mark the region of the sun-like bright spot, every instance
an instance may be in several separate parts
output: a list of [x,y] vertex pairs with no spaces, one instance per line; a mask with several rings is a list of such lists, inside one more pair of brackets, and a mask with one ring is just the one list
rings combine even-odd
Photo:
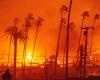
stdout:
[[57,63],[60,64],[61,64],[60,60],[58,60]]
[[30,52],[29,52],[27,56],[28,61],[31,62],[32,58],[32,56]]
[[92,61],[93,60],[93,56],[90,56],[90,60]]

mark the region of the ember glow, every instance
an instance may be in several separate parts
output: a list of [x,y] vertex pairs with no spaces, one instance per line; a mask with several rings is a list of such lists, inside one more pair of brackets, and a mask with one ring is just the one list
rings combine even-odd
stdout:
[[32,59],[32,55],[29,51],[27,55],[27,59],[30,63]]

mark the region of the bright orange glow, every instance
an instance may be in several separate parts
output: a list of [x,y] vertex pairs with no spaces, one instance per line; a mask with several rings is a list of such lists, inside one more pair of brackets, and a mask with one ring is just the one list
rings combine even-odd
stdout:
[[94,56],[90,56],[90,60],[92,61],[93,57]]
[[34,57],[32,60],[33,63],[37,63],[42,64],[44,61],[44,59],[40,57]]
[[[55,55],[55,50],[56,50],[58,34],[60,21],[60,9],[62,5],[62,4],[66,4],[66,7],[67,5],[69,0],[56,0],[56,2],[54,5],[54,0],[32,0],[15,0],[17,1],[12,0],[8,0],[8,1],[3,0],[1,1],[0,2],[0,41],[0,50],[1,54],[0,56],[4,56],[2,57],[0,57],[0,64],[6,66],[4,65],[8,65],[7,60],[8,62],[8,58],[5,58],[8,56],[9,42],[9,38],[6,40],[4,36],[4,32],[7,27],[12,26],[13,26],[13,20],[16,16],[17,17],[20,19],[19,22],[18,27],[22,26],[25,22],[25,18],[28,13],[32,13],[35,20],[38,16],[42,17],[45,21],[43,23],[38,32],[39,32],[38,35],[36,44],[36,48],[32,59],[32,52],[36,29],[36,25],[32,25],[32,27],[29,31],[29,37],[27,45],[27,48],[30,48],[29,50],[27,49],[27,53],[25,59],[25,65],[29,66],[31,61],[32,61],[33,64],[31,65],[37,65],[34,63],[43,64],[43,62],[45,62],[44,57],[42,57],[46,52],[47,54],[47,56],[54,55]],[[100,10],[99,6],[100,0],[92,0],[91,2],[88,0],[81,0],[81,3],[80,0],[73,0],[71,16],[71,22],[73,22],[75,23],[75,27],[72,31],[71,29],[69,44],[69,56],[75,56],[75,58],[77,53],[76,51],[78,48],[78,43],[80,28],[81,26],[82,16],[81,16],[84,11],[89,11],[90,15],[90,16],[87,21],[86,19],[85,25],[87,25],[88,23],[89,26],[93,24],[93,17],[95,14],[100,12]],[[99,37],[100,33],[100,29],[99,24],[100,26],[100,18],[97,22],[96,20],[95,31],[94,36],[95,36],[93,40],[93,44],[92,48],[95,49],[99,49],[100,47],[100,39]],[[65,28],[64,26],[61,33],[59,53],[61,52],[60,56],[64,55],[65,43],[66,26]],[[18,43],[17,62],[17,66],[21,66],[22,64],[22,54],[23,46]],[[13,51],[14,47],[13,46],[13,41],[11,45],[10,56],[11,54],[10,59],[9,66],[12,66],[13,64]],[[61,59],[57,61],[58,64],[62,64],[62,63]],[[97,58],[96,62],[100,64],[100,60]],[[95,59],[94,56],[91,56],[90,58],[91,60]],[[72,60],[74,59],[72,59],[68,61],[70,63],[74,62]],[[91,34],[90,33],[89,38],[91,38]],[[5,54],[7,55],[2,55],[2,53]],[[96,52],[93,53],[97,53],[97,50]],[[95,55],[95,56],[99,57],[96,55]],[[80,7],[78,6],[81,5]],[[23,7],[22,5],[23,3]],[[78,12],[77,10],[78,8]],[[100,53],[99,51],[98,53]],[[5,35],[6,37],[6,34]]]
[[60,60],[58,60],[57,63],[60,64],[61,64]]
[[28,61],[31,62],[32,58],[32,56],[30,52],[29,52],[27,56]]

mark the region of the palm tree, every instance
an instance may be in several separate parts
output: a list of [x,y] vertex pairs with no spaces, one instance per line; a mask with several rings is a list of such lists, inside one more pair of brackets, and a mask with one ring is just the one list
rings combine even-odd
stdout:
[[56,52],[55,61],[55,65],[54,74],[56,79],[56,70],[58,58],[58,54],[59,50],[58,52],[59,48],[59,44],[60,38],[62,27],[62,26],[66,24],[66,21],[64,17],[63,19],[63,13],[68,11],[68,7],[67,9],[66,5],[62,5],[61,9],[59,10],[61,10],[61,14],[60,27],[58,35],[57,47]]
[[[84,26],[84,20],[90,16],[88,11],[86,11],[82,13],[82,21],[80,33],[79,37],[78,50],[77,62],[78,62],[78,58],[79,60],[78,56],[79,58],[79,49],[81,44],[80,43],[81,41],[82,29]],[[81,73],[80,76],[82,75]],[[77,64],[78,64],[79,63],[77,63]]]
[[62,5],[61,10],[60,25],[60,27],[58,35],[57,44],[56,54],[55,59],[55,71],[54,69],[55,79],[56,77],[56,72],[57,62],[58,56],[59,44],[61,32],[63,24],[66,24],[65,18],[63,18],[63,13],[66,12],[67,12],[67,8],[66,5]]
[[79,54],[80,58],[79,56],[79,65],[78,69],[79,69],[80,78],[82,78],[83,70],[83,45],[80,45],[79,52],[80,50]]
[[26,38],[25,42],[24,40],[24,44],[23,57],[23,61],[22,61],[24,64],[25,67],[25,60],[26,52],[27,42],[29,30],[30,29],[32,25],[31,22],[33,20],[33,16],[30,12],[25,19],[25,24],[23,30],[24,28],[24,34]]
[[29,30],[30,29],[32,25],[31,21],[33,21],[33,19],[34,19],[32,14],[30,12],[25,19],[25,24],[23,25],[24,27],[23,28],[26,41],[25,39],[24,44],[23,54],[22,65],[22,70],[23,68],[22,75],[22,79],[24,76],[25,64],[25,59],[26,53],[27,43]]
[[88,11],[85,11],[84,13],[83,11],[82,18],[83,16],[82,20],[81,29],[79,39],[79,45],[80,47],[80,42],[82,30],[82,27],[85,27],[83,26],[84,24],[84,20],[88,17],[90,16]]
[[17,27],[18,22],[18,18],[15,18],[14,25],[15,26],[9,27],[5,30],[5,34],[6,32],[9,36],[10,34],[10,40],[12,38],[14,46],[14,80],[16,80],[16,63],[17,49],[17,45],[18,39],[23,41],[24,39],[25,41],[25,38],[23,34],[23,31],[18,29],[20,28]]
[[[100,15],[99,14],[95,14],[93,23],[93,27],[95,27],[96,20],[98,20]],[[94,29],[93,29],[92,33],[92,37],[90,47],[90,55],[91,57],[91,52],[93,39]]]
[[65,80],[68,80],[68,61],[69,49],[69,35],[70,23],[70,17],[72,4],[72,0],[70,0],[70,2],[68,14],[68,18],[67,22],[68,20],[67,25],[67,29],[66,42],[66,65],[65,76],[66,76]]
[[[36,44],[38,34],[39,28],[42,24],[42,21],[44,21],[42,17],[38,17],[38,19],[36,21],[36,32],[35,39],[33,47],[33,51],[32,58],[33,58],[34,53]],[[32,61],[32,60],[31,58],[30,69],[31,71]]]
[[[65,41],[64,50],[63,61],[63,68],[65,63],[65,59],[66,49],[66,39]],[[74,26],[75,26],[74,22],[71,22],[69,25],[70,30],[69,28],[70,31],[73,30]]]
[[[10,37],[10,41],[8,54],[8,65],[9,67],[9,63],[10,55],[10,51],[12,39],[12,34]],[[14,22],[16,25],[18,21],[19,23],[19,19],[17,18],[15,18],[14,21]]]

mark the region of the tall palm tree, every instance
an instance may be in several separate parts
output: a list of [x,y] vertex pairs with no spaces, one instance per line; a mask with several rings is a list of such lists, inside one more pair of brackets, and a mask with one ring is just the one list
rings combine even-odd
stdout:
[[79,56],[79,65],[78,69],[79,69],[80,78],[82,78],[83,70],[83,45],[80,45],[79,52],[80,50],[79,54],[80,58]]
[[[65,64],[65,60],[66,50],[66,39],[65,41],[64,50],[63,61],[62,59],[63,63],[63,68]],[[70,22],[69,26],[70,30],[69,28],[70,31],[73,30],[74,26],[75,26],[74,22]]]
[[70,17],[72,4],[72,0],[70,0],[70,2],[68,14],[68,18],[67,22],[68,20],[67,25],[67,29],[66,42],[66,65],[65,76],[66,76],[65,80],[68,80],[68,61],[69,49],[69,35],[70,23]]
[[18,22],[18,18],[16,18],[14,22],[14,26],[10,27],[9,27],[5,30],[5,34],[6,32],[9,36],[10,34],[10,38],[11,36],[13,41],[14,47],[14,80],[16,80],[16,63],[17,49],[17,45],[18,39],[23,41],[24,39],[25,41],[25,35],[24,37],[23,32],[24,31],[20,30],[19,29],[17,26]]
[[22,79],[24,76],[25,64],[25,59],[26,53],[27,43],[29,30],[30,29],[32,25],[31,21],[33,21],[33,19],[34,19],[32,14],[30,13],[26,16],[25,20],[25,24],[23,25],[24,27],[23,28],[26,41],[25,39],[24,44],[23,54],[22,65],[22,70],[23,68],[22,75]]
[[30,12],[25,19],[25,24],[23,30],[24,28],[24,34],[26,38],[25,37],[26,41],[25,39],[24,44],[23,57],[23,61],[22,61],[24,64],[25,67],[25,60],[26,52],[27,42],[29,30],[31,27],[32,26],[31,21],[34,19],[32,14]]
[[63,24],[66,24],[65,18],[63,18],[63,13],[66,12],[67,12],[68,8],[67,9],[66,5],[62,5],[61,10],[60,25],[60,27],[58,35],[57,44],[56,54],[55,59],[55,67],[54,74],[56,79],[56,72],[57,62],[58,56],[59,44],[61,32]]
[[35,23],[36,27],[36,32],[35,39],[33,47],[33,52],[31,61],[30,65],[30,69],[31,71],[32,61],[33,57],[36,45],[37,38],[39,30],[39,28],[42,24],[42,20],[43,21],[45,20],[41,17],[38,17],[37,21],[36,19],[36,25]]
[[85,11],[84,13],[83,11],[82,18],[83,16],[82,20],[81,29],[79,39],[79,45],[80,47],[80,42],[82,31],[82,27],[85,27],[83,26],[84,24],[84,20],[88,17],[90,16],[88,11]]
[[[100,15],[99,14],[95,14],[93,22],[93,27],[95,27],[96,20],[98,20]],[[93,39],[94,29],[93,29],[92,33],[92,37],[90,47],[90,55],[91,57],[91,52]]]
[[[11,44],[13,36],[11,34],[10,39],[9,47],[8,58],[8,67],[9,65],[10,53]],[[16,25],[19,21],[19,19],[17,18],[14,19],[14,24]]]
[[[80,42],[81,42],[82,28],[84,27],[84,22],[86,18],[88,18],[90,16],[88,11],[86,11],[82,13],[82,24],[81,24],[81,30],[80,30],[80,34],[79,33],[78,54],[77,54],[78,56],[77,56],[77,64],[78,64],[78,61],[80,61],[78,60],[79,58],[78,57],[81,57],[79,56],[79,48],[80,48],[80,45],[81,45]],[[80,74],[80,77],[82,74]],[[80,72],[81,73],[81,72]]]

